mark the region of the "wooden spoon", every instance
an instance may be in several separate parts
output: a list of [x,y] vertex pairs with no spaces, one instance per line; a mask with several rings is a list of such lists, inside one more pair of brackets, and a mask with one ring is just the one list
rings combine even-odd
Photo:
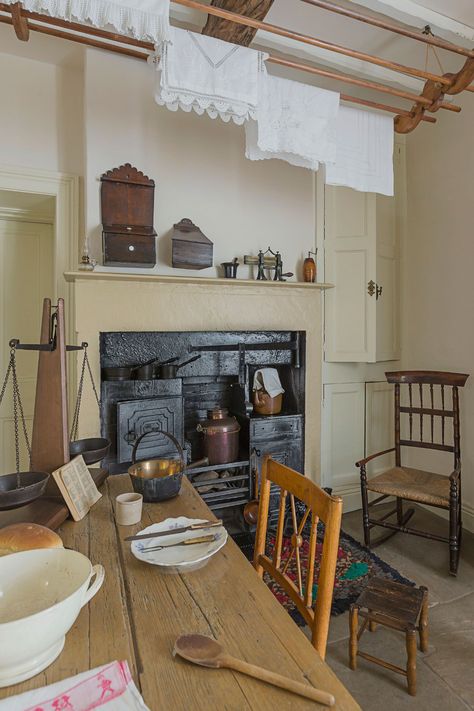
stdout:
[[317,702],[330,707],[335,704],[335,699],[332,694],[316,689],[305,684],[294,681],[281,675],[251,664],[227,654],[219,643],[212,638],[205,635],[193,634],[181,636],[176,640],[172,656],[178,655],[191,662],[209,668],[229,668]]

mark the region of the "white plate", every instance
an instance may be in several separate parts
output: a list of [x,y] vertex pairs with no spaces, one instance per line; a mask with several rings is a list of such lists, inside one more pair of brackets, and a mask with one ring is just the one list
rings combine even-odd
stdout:
[[[131,552],[137,559],[157,566],[164,572],[176,573],[181,572],[191,572],[204,566],[208,560],[224,546],[227,540],[227,530],[222,526],[183,532],[141,541],[132,541],[131,546]],[[150,525],[136,535],[146,534],[183,527],[196,523],[201,523],[205,519],[192,519],[185,517],[169,518],[159,523]],[[162,544],[166,545],[179,542],[185,539],[198,537],[211,534],[215,536],[215,541],[187,546],[174,546],[154,551],[147,551],[148,548],[152,548]]]

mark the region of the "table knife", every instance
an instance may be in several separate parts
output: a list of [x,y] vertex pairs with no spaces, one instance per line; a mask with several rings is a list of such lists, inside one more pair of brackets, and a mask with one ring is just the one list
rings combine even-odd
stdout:
[[222,525],[222,519],[214,522],[208,521],[191,524],[187,526],[146,534],[139,534],[125,538],[124,541],[128,542],[130,541],[151,539],[174,534],[190,531],[216,527]]
[[145,553],[149,552],[158,551],[166,548],[180,546],[188,545],[192,545],[212,542],[216,540],[216,536],[211,534],[211,535],[197,537],[193,538],[185,539],[176,543],[172,543],[144,548],[142,552]]

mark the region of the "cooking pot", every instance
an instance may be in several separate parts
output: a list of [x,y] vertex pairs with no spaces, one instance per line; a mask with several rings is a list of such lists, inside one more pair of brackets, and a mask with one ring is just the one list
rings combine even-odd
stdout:
[[[60,548],[56,549],[36,549],[0,557],[0,688],[24,681],[39,673],[53,662],[61,652],[65,641],[65,636],[74,623],[82,607],[97,593],[104,579],[104,568],[100,565],[92,565],[87,557],[76,551]],[[94,583],[89,584],[95,575]]]
[[129,366],[125,367],[106,367],[102,368],[102,379],[108,381],[122,381],[131,380],[133,375],[132,371],[132,367]]
[[[183,449],[177,439],[169,433],[159,430],[150,430],[138,437],[134,444],[132,452],[132,465],[128,470],[134,491],[143,495],[144,502],[155,502],[170,499],[178,495],[181,487],[183,472],[188,469],[209,464],[207,457],[185,466]],[[167,458],[147,460],[136,462],[136,455],[139,444],[146,435],[160,433],[172,441],[178,451],[178,458]]]
[[204,434],[204,453],[208,457],[210,465],[224,464],[237,461],[239,452],[239,432],[241,428],[235,417],[228,415],[228,410],[224,408],[218,408],[207,411],[208,419],[198,423],[196,430]]
[[199,354],[184,362],[178,365],[171,364],[165,363],[160,365],[159,370],[159,378],[164,379],[172,379],[176,378],[179,370],[183,367],[201,358],[201,355]]
[[155,377],[156,370],[165,365],[173,363],[178,360],[178,357],[174,357],[160,363],[158,363],[156,358],[146,362],[141,365],[136,367],[132,369],[135,373],[135,378],[139,380],[149,380]]

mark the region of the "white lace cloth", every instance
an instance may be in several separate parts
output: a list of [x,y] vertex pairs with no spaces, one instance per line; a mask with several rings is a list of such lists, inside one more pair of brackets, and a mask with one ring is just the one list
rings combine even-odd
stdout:
[[330,163],[336,160],[336,119],[339,109],[340,97],[339,93],[270,75],[261,74],[259,84],[259,99],[257,115],[257,126],[249,122],[246,126],[246,157],[252,160],[278,158],[300,167],[317,170],[320,162]]
[[264,68],[264,59],[268,56],[260,52],[210,37],[171,27],[171,41],[157,47],[157,54],[161,57],[158,64],[157,57],[151,58],[157,69],[155,101],[173,111],[180,109],[188,112],[192,110],[199,114],[207,113],[211,118],[219,117],[226,122],[232,119],[236,124],[242,124],[247,118],[255,116],[258,98],[258,75]]
[[[26,10],[76,22],[87,23],[96,27],[104,29],[112,28],[119,33],[142,40],[157,43],[169,38],[170,27],[169,20],[169,12],[170,0],[22,0],[22,5]],[[17,0],[5,0],[6,4],[13,4]]]
[[390,196],[394,195],[393,156],[394,130],[392,117],[385,115],[363,110],[341,106],[337,120],[337,151],[335,164],[326,166],[326,184],[349,187],[359,191],[368,192],[375,192]]

